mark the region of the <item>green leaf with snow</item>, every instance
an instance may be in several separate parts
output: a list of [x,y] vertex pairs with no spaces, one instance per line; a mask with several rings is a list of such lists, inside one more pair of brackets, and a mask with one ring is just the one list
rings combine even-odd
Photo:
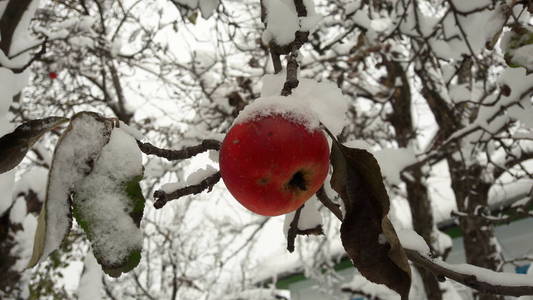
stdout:
[[112,133],[108,144],[104,146],[98,158],[95,162],[93,170],[76,189],[72,204],[74,216],[91,241],[94,254],[103,271],[111,276],[116,277],[131,270],[137,266],[141,258],[142,240],[142,233],[139,228],[145,205],[145,201],[139,183],[142,178],[143,172],[141,153],[134,138],[120,128],[115,128]]
[[502,41],[502,49],[504,52],[504,59],[509,66],[513,68],[522,67],[526,69],[527,74],[533,73],[533,28],[530,26],[526,27],[520,26],[515,26],[513,29],[505,34]]
[[21,162],[32,145],[39,140],[39,138],[47,132],[68,121],[68,118],[60,117],[48,117],[43,119],[31,120],[20,125],[12,132],[1,137],[0,138],[0,174],[8,171],[14,168]]
[[35,235],[33,251],[28,267],[34,266],[58,248],[70,230],[72,222],[70,200],[72,194],[84,179],[93,171],[94,163],[104,146],[108,141],[114,124],[112,120],[106,119],[95,113],[89,112],[82,112],[73,116],[67,128],[56,145],[48,177],[48,181],[45,201],[38,219],[38,223]]

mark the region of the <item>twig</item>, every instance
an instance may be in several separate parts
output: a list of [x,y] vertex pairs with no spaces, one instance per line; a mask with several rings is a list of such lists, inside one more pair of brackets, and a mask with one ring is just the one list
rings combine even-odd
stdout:
[[162,190],[158,190],[154,192],[154,196],[155,200],[154,207],[158,209],[162,208],[169,201],[177,199],[186,195],[198,194],[206,190],[211,190],[215,184],[219,181],[221,177],[220,172],[218,172],[206,178],[196,185],[192,185],[188,186],[178,189],[174,192],[168,193]]
[[[345,287],[340,289],[342,290],[341,291],[346,293],[350,293],[353,299],[353,297],[354,296],[361,296],[365,298],[365,299],[376,300],[382,300],[382,298],[373,295],[365,292],[361,290],[356,290],[351,288]],[[354,298],[355,299],[360,299],[358,298]]]
[[303,204],[295,213],[293,220],[291,221],[289,229],[287,235],[287,249],[291,254],[294,250],[294,245],[295,239],[297,235],[298,229],[298,224],[301,213],[301,211],[303,208],[305,204]]
[[145,143],[137,141],[138,146],[142,152],[148,155],[155,155],[166,159],[170,161],[180,160],[190,158],[200,153],[210,150],[220,150],[221,143],[216,140],[206,139],[201,142],[201,144],[194,146],[186,147],[180,150],[161,149],[155,146],[150,143]]
[[323,186],[317,191],[316,195],[320,202],[334,214],[338,219],[342,221],[343,217],[342,212],[337,204],[336,204],[330,199],[325,191],[324,186]]
[[291,221],[289,229],[287,235],[287,250],[292,253],[295,247],[294,245],[296,236],[299,235],[322,235],[324,234],[322,226],[320,224],[315,227],[307,229],[299,229],[298,226],[299,220],[301,215],[301,211],[305,204],[296,210],[293,220]]
[[299,66],[298,62],[297,61],[298,51],[292,51],[289,56],[288,54],[287,61],[287,67],[286,80],[282,89],[281,94],[283,96],[287,96],[291,94],[292,93],[292,89],[296,88],[299,84],[299,82],[297,78],[297,73]]
[[46,53],[48,38],[46,37],[43,42],[41,46],[41,49],[35,54],[32,57],[28,62],[21,67],[19,68],[12,69],[13,72],[16,73],[21,73],[27,69],[33,62],[39,59]]

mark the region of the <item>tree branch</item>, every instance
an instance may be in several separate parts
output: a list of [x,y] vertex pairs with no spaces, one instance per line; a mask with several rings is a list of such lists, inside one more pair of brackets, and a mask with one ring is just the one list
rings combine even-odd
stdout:
[[180,150],[161,149],[155,146],[150,143],[145,143],[137,141],[138,146],[142,152],[148,155],[155,155],[166,159],[172,161],[186,159],[190,158],[200,153],[205,152],[209,150],[220,150],[221,143],[219,141],[210,139],[206,139],[201,142],[201,144],[194,146],[186,147]]
[[291,221],[289,229],[287,235],[287,250],[291,253],[293,252],[295,247],[294,245],[296,236],[299,235],[323,235],[323,230],[321,225],[318,225],[315,227],[307,229],[299,229],[298,226],[299,220],[301,215],[301,211],[305,204],[303,204],[295,213],[293,220]]
[[316,195],[320,202],[334,214],[338,219],[342,221],[343,219],[343,215],[341,210],[338,205],[333,202],[328,196],[324,188],[324,186],[323,186],[317,191]]
[[[439,260],[431,258],[412,249],[403,248],[409,260],[423,268],[431,272],[441,281],[443,281],[448,278],[483,293],[488,293],[501,295],[514,296],[533,295],[533,282],[529,285],[520,284],[514,285],[505,285],[495,284],[489,281],[507,276],[526,281],[530,278],[527,275],[497,272],[467,264],[457,265],[449,264]],[[504,281],[502,280],[499,282],[514,281],[510,279]],[[337,216],[341,221],[343,220]]]
[[[414,250],[404,248],[406,254],[409,260],[418,265],[430,271],[441,281],[448,278],[474,289],[484,293],[513,296],[533,295],[533,281],[531,285],[515,285],[495,284],[486,280],[491,277],[490,281],[494,281],[504,276],[510,276],[527,280],[527,275],[509,273],[505,274],[478,267],[466,265],[454,265],[446,263],[436,259],[433,259]],[[504,283],[505,281],[499,281]]]
[[198,194],[206,190],[210,191],[213,187],[221,178],[220,172],[218,172],[206,178],[199,183],[195,185],[186,186],[170,193],[160,190],[155,191],[153,195],[155,199],[154,208],[158,209],[162,208],[169,201],[177,199],[186,195]]

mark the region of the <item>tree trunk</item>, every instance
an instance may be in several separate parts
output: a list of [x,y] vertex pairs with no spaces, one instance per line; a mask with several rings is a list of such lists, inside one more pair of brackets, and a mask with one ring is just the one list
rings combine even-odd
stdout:
[[[408,147],[414,143],[413,140],[416,136],[411,116],[411,111],[412,95],[407,77],[401,65],[397,62],[390,61],[386,63],[388,72],[388,79],[385,84],[394,89],[394,97],[391,102],[393,109],[393,113],[388,117],[390,122],[394,128],[396,141],[399,147]],[[432,246],[434,239],[432,235],[434,224],[432,210],[427,188],[424,182],[424,175],[421,169],[419,167],[410,173],[412,178],[406,179],[402,179],[406,185],[407,197],[411,211],[413,227],[416,232],[423,237],[427,244]],[[428,299],[437,300],[442,300],[442,295],[438,281],[432,273],[422,268],[416,268],[421,276]],[[401,79],[402,85],[398,86],[396,84],[397,78]]]
[[[463,232],[463,241],[467,263],[492,270],[497,270],[501,261],[492,223],[485,218],[479,216],[479,209],[488,209],[488,192],[490,188],[490,184],[486,183],[481,180],[482,166],[476,165],[466,168],[462,162],[457,162],[452,159],[448,159],[453,190],[456,198],[457,206],[460,212],[467,215],[464,217],[459,217],[460,221],[459,224]],[[490,294],[479,294],[479,300],[504,300],[502,296]]]

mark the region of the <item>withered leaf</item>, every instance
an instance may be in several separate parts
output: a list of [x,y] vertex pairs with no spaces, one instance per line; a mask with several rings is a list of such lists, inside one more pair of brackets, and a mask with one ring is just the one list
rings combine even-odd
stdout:
[[1,137],[0,138],[0,174],[8,171],[14,168],[21,162],[32,145],[45,133],[55,128],[69,119],[62,117],[46,117],[48,118],[31,120],[20,125],[12,132]]
[[387,217],[389,209],[389,199],[383,181],[379,165],[373,155],[365,150],[345,147],[334,139],[332,147],[331,160],[333,167],[333,172],[331,180],[331,187],[337,192],[344,202],[346,212],[341,227],[341,239],[344,247],[356,267],[362,275],[372,282],[383,284],[399,293],[403,299],[408,299],[411,280],[410,268],[405,254],[392,225]]

